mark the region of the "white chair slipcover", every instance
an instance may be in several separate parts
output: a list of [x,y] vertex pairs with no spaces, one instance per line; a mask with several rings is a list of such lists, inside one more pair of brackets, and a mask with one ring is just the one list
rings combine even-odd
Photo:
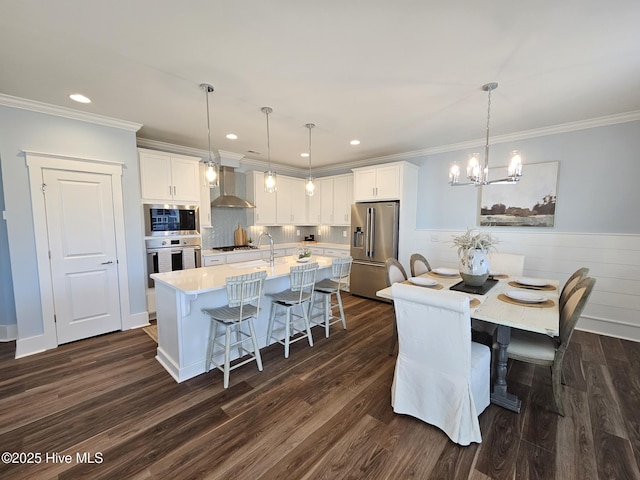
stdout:
[[411,415],[444,431],[453,442],[468,446],[471,442],[482,443],[478,415],[490,404],[490,351],[488,347],[471,341],[469,303],[468,297],[454,292],[440,292],[417,286],[396,283],[391,286],[395,307],[399,339],[399,349],[392,388],[392,406],[396,413]]

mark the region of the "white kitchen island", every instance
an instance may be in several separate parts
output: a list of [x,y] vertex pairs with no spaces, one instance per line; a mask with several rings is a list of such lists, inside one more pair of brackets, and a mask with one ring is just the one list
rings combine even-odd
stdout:
[[[211,319],[200,311],[204,308],[209,308],[227,305],[226,284],[227,277],[250,273],[260,270],[267,270],[267,276],[264,283],[260,314],[255,326],[260,348],[267,345],[266,336],[271,305],[270,298],[263,295],[290,288],[290,268],[298,264],[293,257],[277,258],[273,267],[261,260],[161,273],[150,275],[155,281],[158,339],[157,360],[178,383],[205,372],[205,360]],[[318,263],[317,280],[330,277],[332,257],[315,256],[310,261]]]

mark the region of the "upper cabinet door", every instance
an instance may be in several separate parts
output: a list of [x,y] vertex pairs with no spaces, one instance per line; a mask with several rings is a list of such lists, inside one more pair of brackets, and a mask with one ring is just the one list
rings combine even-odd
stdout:
[[396,200],[400,198],[400,181],[401,165],[397,164],[387,164],[382,166],[360,169],[354,169],[354,201],[360,201]]
[[376,198],[376,170],[372,168],[372,169],[354,171],[354,197],[356,201],[365,200],[372,200]]
[[321,200],[322,206],[320,214],[320,224],[325,225],[332,225],[334,222],[334,211],[333,207],[334,201],[334,182],[333,178],[319,179],[319,183],[321,186]]
[[199,204],[200,200],[200,171],[199,167],[200,159],[196,157],[179,156],[161,152],[139,149],[141,188],[141,195],[144,200],[152,201],[187,202]]
[[353,175],[348,175],[344,176],[336,177],[333,180],[333,225],[350,225],[351,221],[351,205],[353,202]]
[[277,209],[276,219],[278,225],[302,225],[306,223],[306,211],[305,184],[304,180],[290,177],[279,177],[277,180],[276,211]]
[[264,173],[261,171],[253,171],[247,174],[247,192],[249,199],[255,206],[253,210],[254,218],[254,225],[276,225],[276,198],[277,192],[273,193],[267,193],[264,189]]

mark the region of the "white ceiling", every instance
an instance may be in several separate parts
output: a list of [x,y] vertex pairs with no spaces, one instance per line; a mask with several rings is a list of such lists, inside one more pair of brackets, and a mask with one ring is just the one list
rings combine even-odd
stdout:
[[[144,124],[137,137],[207,150],[205,93],[198,86],[205,81],[216,88],[210,96],[212,147],[267,161],[266,120],[259,108],[270,105],[271,160],[277,164],[306,168],[307,160],[299,156],[308,146],[306,123],[313,122],[312,166],[321,167],[420,150],[484,138],[488,95],[480,87],[494,80],[500,85],[492,94],[491,135],[500,135],[640,110],[640,2],[636,0],[542,0],[534,1],[330,0],[311,2],[303,0],[106,0],[0,0],[0,93]],[[89,106],[72,102],[67,96],[78,91],[94,100]],[[240,137],[233,142],[223,136],[231,131]],[[362,141],[358,147],[348,145],[353,137]]]

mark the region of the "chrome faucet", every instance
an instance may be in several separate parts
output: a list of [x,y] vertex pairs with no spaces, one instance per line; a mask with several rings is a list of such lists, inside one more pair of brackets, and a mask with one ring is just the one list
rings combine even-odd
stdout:
[[270,254],[269,263],[271,267],[274,267],[275,260],[274,247],[274,243],[271,234],[265,231],[261,233],[258,239],[258,249],[261,245],[261,241],[263,236],[267,236],[269,238],[270,246]]

